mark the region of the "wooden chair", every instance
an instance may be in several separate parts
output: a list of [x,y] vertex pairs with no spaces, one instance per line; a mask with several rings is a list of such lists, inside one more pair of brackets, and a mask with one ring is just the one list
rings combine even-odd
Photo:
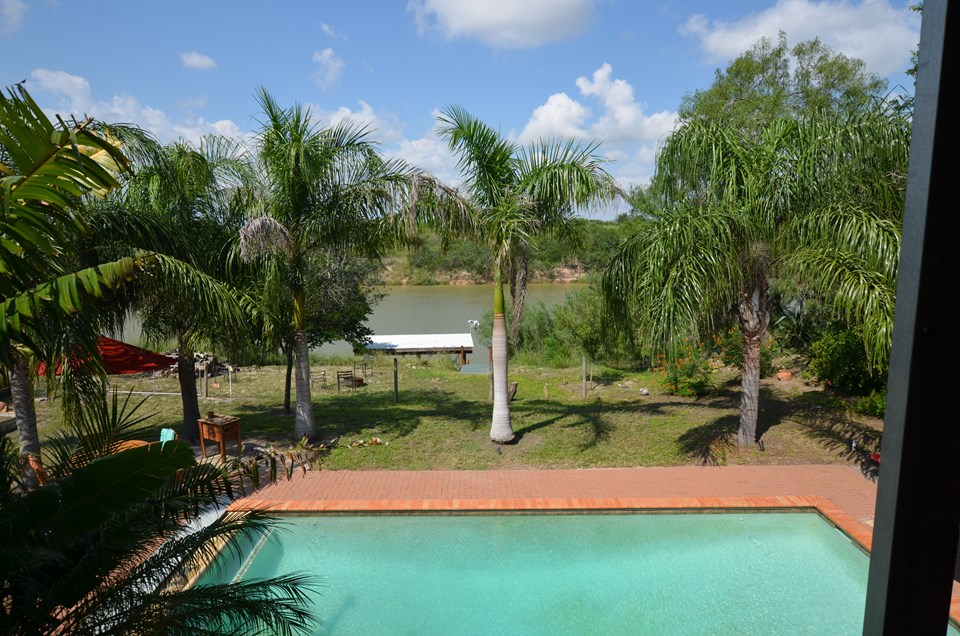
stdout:
[[311,383],[315,383],[319,382],[321,389],[327,389],[327,379],[326,370],[320,370],[315,373],[311,372]]
[[356,380],[353,371],[337,371],[337,389],[339,394],[342,386],[349,386],[355,393],[356,389]]
[[375,365],[376,359],[374,355],[370,354],[364,354],[362,360],[362,374],[365,379],[368,375],[368,369],[371,377],[374,373],[373,369]]

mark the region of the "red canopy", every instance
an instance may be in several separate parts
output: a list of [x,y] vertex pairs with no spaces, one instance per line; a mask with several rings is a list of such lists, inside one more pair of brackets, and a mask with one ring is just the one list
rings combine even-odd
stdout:
[[[157,353],[103,336],[99,336],[97,345],[103,368],[108,375],[127,374],[166,369],[177,363],[177,359]],[[39,375],[44,372],[44,365],[41,361],[38,370]]]

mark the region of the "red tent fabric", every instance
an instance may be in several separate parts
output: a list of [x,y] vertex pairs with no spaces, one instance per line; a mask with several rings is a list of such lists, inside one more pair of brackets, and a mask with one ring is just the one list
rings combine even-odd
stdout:
[[[157,353],[100,335],[98,341],[98,349],[104,369],[108,375],[128,374],[166,369],[178,363],[176,358]],[[41,362],[38,369],[38,374],[43,374],[45,365]],[[60,374],[59,363],[57,373]]]
[[116,340],[101,335],[98,339],[98,348],[104,369],[108,375],[121,374],[129,374],[141,372],[167,369],[178,363],[176,358],[157,353]]

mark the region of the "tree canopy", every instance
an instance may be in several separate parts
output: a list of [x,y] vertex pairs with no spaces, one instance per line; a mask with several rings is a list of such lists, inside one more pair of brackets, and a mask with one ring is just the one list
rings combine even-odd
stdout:
[[713,85],[683,96],[678,112],[681,124],[700,119],[757,133],[771,121],[778,118],[810,118],[825,113],[851,113],[883,97],[887,87],[886,81],[867,70],[864,61],[835,52],[818,38],[788,47],[786,33],[780,32],[776,42],[764,37],[749,50],[740,55],[723,70],[717,69]]

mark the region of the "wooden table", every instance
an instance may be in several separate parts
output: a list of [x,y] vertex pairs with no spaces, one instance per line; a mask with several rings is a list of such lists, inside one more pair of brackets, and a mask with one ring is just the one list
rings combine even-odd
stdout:
[[237,451],[238,457],[242,450],[242,446],[239,417],[226,415],[216,415],[198,420],[202,456],[206,458],[205,442],[209,440],[218,443],[221,457],[224,461],[226,457],[225,444],[226,440],[235,436],[237,445]]

